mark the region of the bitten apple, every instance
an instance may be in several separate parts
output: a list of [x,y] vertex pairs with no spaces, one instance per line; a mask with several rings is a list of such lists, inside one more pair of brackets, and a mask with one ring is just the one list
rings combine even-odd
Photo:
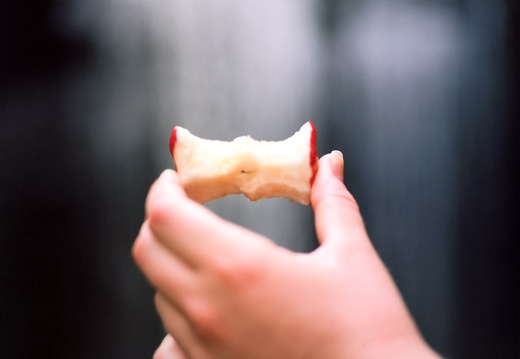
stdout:
[[196,201],[202,203],[217,199],[232,194],[242,194],[253,201],[264,198],[277,197],[284,197],[304,205],[310,205],[310,190],[318,169],[318,157],[316,147],[316,129],[310,120],[302,126],[294,135],[282,141],[258,141],[248,136],[241,136],[229,142],[225,141],[203,139],[192,134],[187,130],[179,126],[174,127],[170,139],[169,145],[176,169],[183,182],[187,195]]

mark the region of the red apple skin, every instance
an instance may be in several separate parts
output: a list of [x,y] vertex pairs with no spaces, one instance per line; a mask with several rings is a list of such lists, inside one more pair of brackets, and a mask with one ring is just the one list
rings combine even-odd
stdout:
[[169,149],[172,156],[172,159],[174,154],[174,150],[177,140],[177,126],[175,126],[172,131],[170,136],[169,143]]
[[318,163],[319,159],[317,151],[317,132],[315,126],[312,121],[309,121],[310,124],[312,128],[311,136],[310,141],[310,149],[309,153],[310,159],[309,163],[312,170],[312,174],[310,179],[310,183],[311,187],[315,179],[318,169]]

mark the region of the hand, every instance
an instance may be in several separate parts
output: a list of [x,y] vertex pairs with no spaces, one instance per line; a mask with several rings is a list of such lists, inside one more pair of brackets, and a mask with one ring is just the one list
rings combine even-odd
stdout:
[[334,152],[320,159],[320,168],[312,189],[311,198],[320,248],[309,254],[294,253],[253,232],[228,222],[186,197],[179,179],[174,171],[165,171],[151,188],[146,204],[147,218],[132,249],[137,263],[157,291],[155,304],[165,326],[187,358],[285,358],[438,358],[422,340],[392,280],[370,242],[355,200],[343,184],[343,161],[341,153]]
[[167,335],[155,353],[153,359],[186,359],[186,358],[179,347],[175,341],[171,336],[172,335]]

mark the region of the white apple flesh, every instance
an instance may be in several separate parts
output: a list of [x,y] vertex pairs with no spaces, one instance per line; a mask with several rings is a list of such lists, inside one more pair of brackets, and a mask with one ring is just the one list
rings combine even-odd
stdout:
[[316,131],[312,122],[307,122],[292,136],[282,141],[257,141],[248,136],[239,137],[230,142],[204,139],[196,136],[180,126],[174,127],[170,139],[170,150],[177,170],[188,196],[198,202],[203,203],[233,194],[242,194],[253,201],[264,198],[277,197],[284,197],[304,205],[310,205],[310,190],[318,168],[318,158],[316,148]]

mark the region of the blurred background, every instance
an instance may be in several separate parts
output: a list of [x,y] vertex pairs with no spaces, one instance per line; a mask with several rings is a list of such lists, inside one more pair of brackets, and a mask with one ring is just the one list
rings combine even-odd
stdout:
[[[164,168],[172,168],[167,139],[173,126],[178,123],[202,137],[230,140],[246,133],[257,139],[280,140],[290,136],[308,119],[317,126],[320,155],[339,148],[345,154],[345,182],[359,202],[373,242],[394,277],[426,340],[446,358],[520,358],[520,212],[519,208],[520,6],[516,0],[392,0],[262,0],[191,1],[187,0],[22,0],[1,2],[0,8],[0,358],[150,358],[165,334],[153,307],[153,292],[134,265],[129,252],[144,217],[143,204],[149,186]],[[251,203],[241,197],[229,197],[207,205],[223,217],[267,235],[281,245],[296,251],[310,252],[316,245],[310,208],[276,199]]]

